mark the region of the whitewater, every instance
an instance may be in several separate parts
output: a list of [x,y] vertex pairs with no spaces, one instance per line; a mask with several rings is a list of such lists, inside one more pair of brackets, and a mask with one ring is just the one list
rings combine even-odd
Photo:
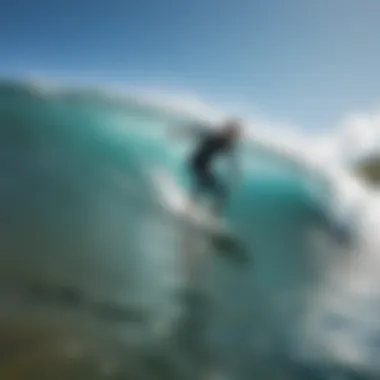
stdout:
[[[192,141],[177,139],[173,135],[190,124],[209,121],[205,115],[142,96],[121,96],[101,90],[52,87],[5,81],[0,85],[0,248],[1,300],[5,316],[21,313],[26,319],[31,310],[60,310],[50,320],[59,320],[64,310],[76,316],[69,324],[95,324],[97,333],[102,330],[108,339],[122,346],[134,344],[141,358],[154,356],[159,363],[148,377],[133,373],[134,378],[169,378],[169,372],[176,378],[197,378],[193,372],[204,366],[205,357],[212,356],[213,366],[228,379],[331,379],[336,376],[372,378],[379,375],[380,327],[378,316],[380,301],[378,273],[380,243],[376,232],[380,224],[378,195],[352,176],[344,166],[331,161],[317,159],[313,151],[300,151],[271,135],[254,131],[241,148],[243,181],[235,185],[227,210],[227,221],[249,252],[250,260],[241,262],[212,247],[207,232],[187,232],[175,211],[186,196],[189,181],[184,162]],[[117,354],[104,349],[93,365]],[[121,363],[126,360],[124,351],[118,351]]]

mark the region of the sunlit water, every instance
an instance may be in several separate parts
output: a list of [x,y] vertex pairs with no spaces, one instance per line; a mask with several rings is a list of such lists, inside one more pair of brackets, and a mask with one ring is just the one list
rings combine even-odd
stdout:
[[[188,230],[176,213],[176,205],[186,192],[188,178],[184,161],[191,142],[175,139],[171,133],[196,119],[130,100],[116,101],[96,93],[81,91],[44,91],[31,87],[4,83],[0,88],[0,249],[1,292],[4,331],[3,346],[7,346],[10,325],[38,325],[61,326],[58,342],[75,339],[81,350],[61,361],[42,371],[46,379],[73,376],[61,371],[62,363],[74,372],[86,371],[88,378],[126,378],[128,373],[135,378],[195,378],[201,373],[209,379],[214,372],[235,380],[256,378],[271,379],[352,378],[377,371],[379,350],[378,293],[378,253],[376,198],[362,189],[361,203],[346,202],[338,213],[341,190],[323,170],[317,174],[301,162],[281,159],[276,151],[255,149],[255,141],[244,144],[241,152],[244,171],[243,181],[234,185],[227,213],[227,221],[249,253],[250,260],[238,260],[231,254],[213,249],[207,232]],[[30,365],[23,353],[22,357],[29,365],[13,378],[34,378],[40,369]],[[2,357],[6,376],[14,372],[8,360],[17,360],[17,349],[12,358]],[[50,361],[51,350],[45,349],[42,362]],[[36,351],[31,347],[26,354],[33,358]]]

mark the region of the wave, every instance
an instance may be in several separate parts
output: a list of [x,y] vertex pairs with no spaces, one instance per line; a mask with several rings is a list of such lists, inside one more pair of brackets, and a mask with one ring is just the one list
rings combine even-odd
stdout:
[[[172,130],[184,128],[190,123],[204,123],[210,125],[225,114],[205,106],[182,107],[178,104],[143,95],[114,95],[104,90],[65,88],[7,81],[0,84],[0,158],[1,176],[0,197],[1,217],[0,247],[1,273],[7,284],[40,283],[47,287],[66,287],[76,289],[90,302],[103,302],[135,308],[148,315],[152,336],[173,326],[186,311],[179,293],[187,286],[189,260],[202,253],[207,259],[199,267],[204,289],[211,291],[220,308],[211,318],[206,329],[209,344],[214,347],[227,371],[235,379],[244,378],[257,372],[252,363],[271,374],[291,372],[296,379],[294,366],[291,371],[278,357],[306,365],[320,365],[374,371],[373,353],[366,344],[352,340],[351,330],[342,328],[341,323],[325,326],[338,304],[332,305],[331,299],[352,299],[352,291],[347,291],[348,265],[355,262],[356,250],[367,254],[367,244],[358,238],[364,228],[357,224],[369,217],[363,215],[363,205],[373,204],[376,197],[349,175],[338,162],[322,163],[297,147],[253,130],[242,148],[243,181],[235,187],[227,212],[228,221],[252,256],[253,262],[242,267],[227,259],[211,245],[206,233],[191,234],[189,243],[184,242],[184,226],[168,208],[177,209],[186,197],[188,182],[184,161],[192,143],[185,141],[175,141],[171,136]],[[340,239],[342,230],[347,231],[354,244],[342,247]],[[353,319],[348,310],[339,311],[344,319]],[[346,336],[334,345],[331,336]],[[355,356],[359,346],[362,354]]]

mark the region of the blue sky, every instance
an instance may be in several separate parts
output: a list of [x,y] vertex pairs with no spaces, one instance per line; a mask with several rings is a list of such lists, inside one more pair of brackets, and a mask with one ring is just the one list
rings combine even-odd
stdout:
[[220,104],[239,103],[248,109],[257,110],[269,118],[299,125],[307,129],[328,128],[349,112],[372,109],[380,103],[380,80],[378,75],[380,64],[380,25],[378,21],[380,2],[376,0],[122,0],[10,0],[0,4],[0,74],[4,76],[28,76],[67,77],[104,83],[110,82],[128,86],[152,86],[195,94]]

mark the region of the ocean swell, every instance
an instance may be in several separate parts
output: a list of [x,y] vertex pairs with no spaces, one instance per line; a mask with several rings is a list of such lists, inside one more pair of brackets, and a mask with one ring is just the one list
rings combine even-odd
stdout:
[[[242,147],[243,181],[234,188],[227,212],[228,221],[249,253],[251,260],[243,265],[212,247],[207,232],[193,232],[190,243],[184,243],[186,230],[175,210],[186,196],[188,181],[185,163],[186,153],[191,147],[191,142],[174,140],[171,130],[183,128],[189,123],[199,122],[202,118],[131,98],[115,99],[98,92],[72,89],[48,91],[18,83],[3,83],[0,87],[0,224],[0,270],[5,286],[28,287],[37,284],[42,287],[72,289],[90,304],[101,303],[134,310],[144,316],[144,333],[161,341],[188,311],[180,294],[190,288],[188,273],[194,263],[198,266],[197,286],[202,281],[202,292],[212,299],[215,310],[208,316],[203,338],[212,349],[224,371],[236,379],[243,379],[258,373],[298,376],[288,360],[311,363],[329,359],[317,354],[310,313],[319,297],[332,269],[338,267],[352,249],[341,241],[342,221],[347,221],[346,213],[334,214],[334,187],[329,178],[291,155],[250,140]],[[182,353],[183,358],[197,364],[196,354]],[[331,366],[341,361],[338,354]]]

